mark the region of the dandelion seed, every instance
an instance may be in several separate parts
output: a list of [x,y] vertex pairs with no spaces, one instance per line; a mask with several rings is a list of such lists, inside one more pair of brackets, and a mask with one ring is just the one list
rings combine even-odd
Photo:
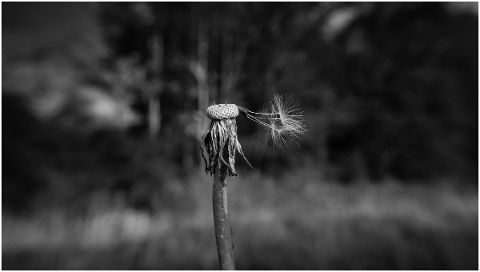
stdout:
[[287,143],[290,141],[294,142],[298,145],[297,139],[299,139],[299,135],[304,134],[306,130],[303,124],[304,120],[303,113],[300,108],[298,103],[294,101],[291,97],[283,101],[282,97],[276,94],[274,94],[271,100],[271,111],[272,115],[268,118],[270,123],[269,133],[274,148],[283,152],[288,148]]
[[301,138],[298,136],[307,132],[303,123],[304,121],[303,113],[297,102],[290,97],[285,100],[279,95],[275,93],[271,99],[270,110],[264,110],[259,113],[253,112],[243,107],[239,107],[240,112],[244,114],[247,118],[264,126],[268,129],[267,138],[267,143],[271,142],[274,149],[284,153],[288,146],[287,147],[288,142],[294,142],[298,145],[297,140]]

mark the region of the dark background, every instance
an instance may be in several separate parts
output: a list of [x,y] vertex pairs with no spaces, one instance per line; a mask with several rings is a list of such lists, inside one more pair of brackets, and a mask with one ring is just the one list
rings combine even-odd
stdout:
[[237,156],[238,177],[230,180],[230,208],[238,269],[478,269],[478,3],[229,3],[2,3],[2,260],[4,269],[218,269],[211,205],[211,177],[204,175],[199,141],[209,124],[204,112],[211,103],[234,103],[258,112],[268,105],[269,97],[275,92],[298,99],[305,114],[307,133],[287,154],[273,153],[265,143],[265,129],[241,116],[237,118],[239,139],[247,158],[257,170],[252,170]]

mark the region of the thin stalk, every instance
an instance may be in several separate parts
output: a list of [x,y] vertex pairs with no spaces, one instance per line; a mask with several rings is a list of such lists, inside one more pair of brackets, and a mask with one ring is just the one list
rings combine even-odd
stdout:
[[213,210],[215,234],[219,259],[220,269],[225,270],[235,270],[233,236],[229,218],[228,203],[228,190],[226,176],[227,178],[227,168],[225,164],[219,161],[218,171],[214,175],[213,194]]

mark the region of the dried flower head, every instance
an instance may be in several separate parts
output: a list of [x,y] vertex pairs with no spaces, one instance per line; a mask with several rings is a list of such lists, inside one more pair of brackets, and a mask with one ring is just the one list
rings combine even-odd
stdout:
[[[213,105],[207,108],[207,116],[212,120],[209,128],[202,138],[204,142],[207,152],[209,158],[208,163],[203,153],[203,149],[201,147],[202,154],[206,167],[206,173],[214,174],[217,167],[223,162],[227,167],[229,176],[236,176],[235,165],[235,152],[238,151],[246,161],[249,166],[253,168],[246,158],[239,143],[237,133],[237,127],[235,117],[238,116],[238,109],[236,105],[232,104],[222,104],[220,105]],[[226,151],[228,154],[228,164],[223,155]]]
[[[246,158],[239,143],[237,133],[236,118],[240,112],[249,119],[262,125],[267,128],[270,141],[275,149],[285,152],[287,142],[291,140],[298,144],[296,141],[300,135],[306,132],[304,121],[303,113],[296,102],[291,97],[284,101],[279,94],[274,94],[271,100],[271,109],[259,113],[251,111],[243,107],[232,104],[227,104],[213,105],[207,108],[207,115],[212,121],[209,128],[202,138],[206,147],[209,160],[207,161],[201,148],[203,158],[206,165],[206,173],[214,174],[217,167],[222,163],[226,164],[229,176],[236,176],[235,167],[235,152],[238,151],[246,161],[249,166],[253,168]],[[223,157],[224,153],[228,153],[228,164]]]

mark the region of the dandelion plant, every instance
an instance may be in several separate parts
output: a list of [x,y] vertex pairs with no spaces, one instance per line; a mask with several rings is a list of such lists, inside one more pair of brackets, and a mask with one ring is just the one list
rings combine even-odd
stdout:
[[270,102],[270,108],[257,113],[235,104],[223,104],[208,106],[206,115],[212,120],[209,128],[202,138],[208,157],[208,162],[204,155],[203,148],[200,149],[205,163],[205,172],[214,177],[213,192],[213,206],[214,224],[220,268],[231,270],[235,269],[234,256],[234,247],[228,209],[228,198],[227,175],[232,177],[237,176],[235,168],[235,154],[237,150],[249,166],[253,167],[244,155],[237,133],[236,117],[241,113],[246,117],[268,129],[267,138],[273,145],[275,149],[285,152],[287,142],[291,140],[296,142],[301,134],[306,133],[303,114],[298,104],[291,99],[284,100],[280,95],[274,94]]

